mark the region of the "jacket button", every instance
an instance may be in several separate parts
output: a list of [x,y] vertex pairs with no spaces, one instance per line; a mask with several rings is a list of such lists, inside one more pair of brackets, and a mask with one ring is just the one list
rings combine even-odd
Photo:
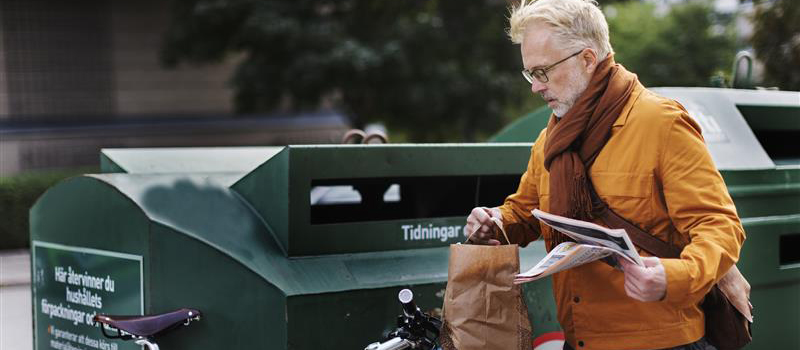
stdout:
[[584,346],[584,342],[582,341],[578,341],[578,343],[579,347],[583,347]]
[[580,297],[577,297],[577,296],[573,298],[574,303],[579,303],[580,301]]

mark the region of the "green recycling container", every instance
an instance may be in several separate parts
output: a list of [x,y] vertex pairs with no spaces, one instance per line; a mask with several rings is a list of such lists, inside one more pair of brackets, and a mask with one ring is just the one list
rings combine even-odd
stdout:
[[[101,172],[68,179],[48,190],[31,209],[35,349],[104,347],[114,349],[139,348],[131,343],[104,339],[90,320],[95,313],[133,315],[161,313],[184,307],[200,309],[203,320],[156,340],[163,349],[318,349],[339,348],[362,349],[393,329],[400,310],[396,292],[407,287],[413,289],[418,306],[436,315],[442,303],[447,276],[448,245],[464,241],[464,218],[475,205],[499,205],[506,194],[515,190],[530,150],[530,144],[445,144],[437,145],[361,145],[164,149],[106,149],[101,153]],[[538,332],[558,330],[549,282],[527,284],[526,289],[532,318]],[[545,255],[541,242],[521,251],[522,266],[531,266]],[[77,279],[103,282],[87,286],[70,283]]]

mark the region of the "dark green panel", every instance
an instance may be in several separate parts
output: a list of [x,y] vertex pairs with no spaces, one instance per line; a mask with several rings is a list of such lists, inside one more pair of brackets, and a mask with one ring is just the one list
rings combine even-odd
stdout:
[[162,349],[286,349],[285,298],[281,292],[254,273],[223,253],[200,241],[161,225],[155,223],[152,230],[151,277],[151,288],[148,309],[149,313],[167,312],[183,307],[196,308],[203,313],[202,319],[185,328],[169,334],[158,341]]
[[497,142],[501,143],[514,142],[534,142],[541,132],[547,125],[552,111],[548,106],[543,106],[515,120],[489,139],[489,142]]
[[729,170],[720,172],[724,178],[730,194],[736,205],[741,218],[797,214],[800,213],[800,167],[786,167],[788,168],[751,170]]
[[[745,170],[724,170],[720,171],[724,178],[728,186],[756,186],[771,185],[786,186],[785,189],[796,188],[800,180],[800,166],[791,167]],[[748,193],[758,193],[758,190],[747,190]]]
[[[469,195],[465,198],[454,198],[458,194],[475,193],[480,178],[495,175],[512,175],[505,190],[507,194],[513,192],[530,154],[530,144],[464,144],[460,145],[396,145],[374,146],[290,146],[289,211],[289,256],[361,252],[446,246],[464,239],[463,232],[446,236],[424,235],[429,239],[409,239],[405,227],[428,229],[431,233],[433,229],[461,230],[471,206],[480,205],[474,202],[476,194]],[[402,201],[415,200],[414,207],[418,209],[425,205],[452,206],[456,203],[468,205],[458,215],[411,217],[395,220],[376,220],[357,212],[347,214],[356,221],[347,223],[311,225],[309,194],[313,181],[336,179],[391,178],[399,182],[408,181],[412,177],[417,178],[416,186],[401,185]],[[444,177],[451,176],[452,181],[439,184],[435,187],[425,187],[425,177],[433,181],[439,176]],[[442,194],[449,191],[453,193],[452,198]]]
[[289,203],[289,170],[289,149],[285,148],[279,152],[255,170],[232,186],[230,187],[244,198],[259,214],[268,228],[280,243],[282,250],[286,252],[289,246],[289,214],[290,210]]
[[[466,221],[467,212],[464,216],[454,217],[364,222],[358,222],[342,224],[312,225],[297,225],[307,227],[293,236],[291,240],[297,248],[293,250],[296,254],[309,255],[332,254],[418,248],[439,247],[465,241],[467,237],[463,236],[463,226]],[[439,229],[446,228],[458,234],[455,237],[429,234],[418,240],[407,239],[409,231],[416,230],[417,226],[424,227],[430,231],[434,227]]]
[[[149,253],[147,239],[149,232],[148,220],[144,214],[133,202],[107,183],[88,176],[82,176],[64,180],[49,190],[35,203],[30,212],[30,233],[35,255],[39,252],[37,246],[43,244],[73,251],[70,259],[42,260],[37,255],[31,268],[50,270],[54,261],[67,262],[91,274],[101,274],[104,266],[96,266],[98,261],[114,261],[115,264],[126,259],[118,259],[122,255],[129,255],[141,260],[141,269],[138,261],[133,262],[133,271],[137,276],[127,276],[129,265],[116,272],[108,272],[109,276],[119,279],[119,288],[135,288],[136,290],[116,290],[111,293],[106,291],[93,293],[104,298],[105,303],[102,308],[92,310],[100,313],[121,310],[131,311],[130,307],[111,304],[116,298],[130,296],[141,298],[142,288],[144,293],[144,305],[148,300],[148,289],[151,285],[148,280],[149,264]],[[34,328],[34,345],[38,334],[47,331],[39,328],[43,323],[58,328],[57,324],[50,321],[48,317],[38,312],[33,313],[34,324],[41,325]],[[75,333],[96,340],[103,339],[98,329],[92,329],[88,332],[75,329]],[[70,302],[64,302],[73,309],[92,309]],[[139,305],[142,300],[124,301],[122,305]],[[46,297],[36,295],[37,284],[35,280],[32,286],[34,297],[38,299]],[[33,276],[45,276],[44,271],[33,270]],[[133,314],[140,314],[141,309],[134,307]],[[41,305],[41,300],[36,300],[37,307]],[[72,346],[82,345],[73,341]],[[43,345],[34,349],[44,349]],[[110,258],[108,254],[118,256]],[[138,279],[141,272],[143,279]]]
[[[528,283],[522,285],[526,303],[528,308],[529,319],[532,325],[534,338],[544,333],[562,331],[557,318],[557,311],[552,288],[552,277],[547,277],[543,279]],[[527,266],[522,267],[524,270]]]
[[747,237],[737,265],[751,284],[751,301],[754,306],[753,344],[747,349],[800,349],[800,338],[797,331],[800,320],[800,265],[796,264],[792,266],[781,265],[779,260],[780,240],[781,235],[800,234],[800,213],[791,216],[752,218],[743,220]]
[[780,235],[800,234],[800,213],[792,216],[751,219],[744,219],[744,227],[747,234],[747,238],[740,254],[740,260],[737,265],[755,290],[765,286],[780,284],[800,283],[800,266],[782,266],[779,261],[780,241]]
[[147,245],[148,219],[135,203],[127,198],[111,185],[90,176],[81,176],[64,180],[44,193],[30,210],[31,239],[40,241],[141,255],[145,255],[145,266],[147,262]]
[[751,350],[756,349],[768,350],[775,349],[800,349],[800,303],[800,282],[772,285],[754,289],[751,294],[751,301],[754,306],[753,342],[745,348]]

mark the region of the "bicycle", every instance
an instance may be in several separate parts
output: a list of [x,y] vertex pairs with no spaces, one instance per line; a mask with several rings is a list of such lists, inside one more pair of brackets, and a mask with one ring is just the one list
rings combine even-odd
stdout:
[[[200,320],[201,314],[200,310],[185,308],[162,314],[138,316],[118,316],[99,314],[94,317],[93,321],[99,324],[102,333],[106,338],[113,339],[121,339],[126,341],[133,340],[137,345],[146,346],[148,350],[159,350],[159,347],[155,341],[155,338],[167,333],[182,326],[188,326],[191,322]],[[107,326],[112,331],[117,331],[116,335],[107,333],[106,330]]]
[[383,342],[376,342],[367,346],[364,350],[402,350],[406,349],[415,350],[431,350],[435,349],[437,345],[435,341],[438,337],[442,324],[440,320],[424,313],[417,307],[413,300],[413,292],[408,289],[403,289],[398,293],[398,298],[402,306],[403,314],[398,316],[397,323],[397,329],[389,334]]

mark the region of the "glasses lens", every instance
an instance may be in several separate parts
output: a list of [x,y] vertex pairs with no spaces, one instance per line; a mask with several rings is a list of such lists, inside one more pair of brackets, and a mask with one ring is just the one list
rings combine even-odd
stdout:
[[530,73],[526,70],[522,70],[522,72],[521,72],[523,76],[528,82],[528,83],[533,84],[533,79]]
[[533,77],[534,77],[542,83],[547,83],[549,79],[548,78],[544,70],[542,69],[537,69],[532,72]]

